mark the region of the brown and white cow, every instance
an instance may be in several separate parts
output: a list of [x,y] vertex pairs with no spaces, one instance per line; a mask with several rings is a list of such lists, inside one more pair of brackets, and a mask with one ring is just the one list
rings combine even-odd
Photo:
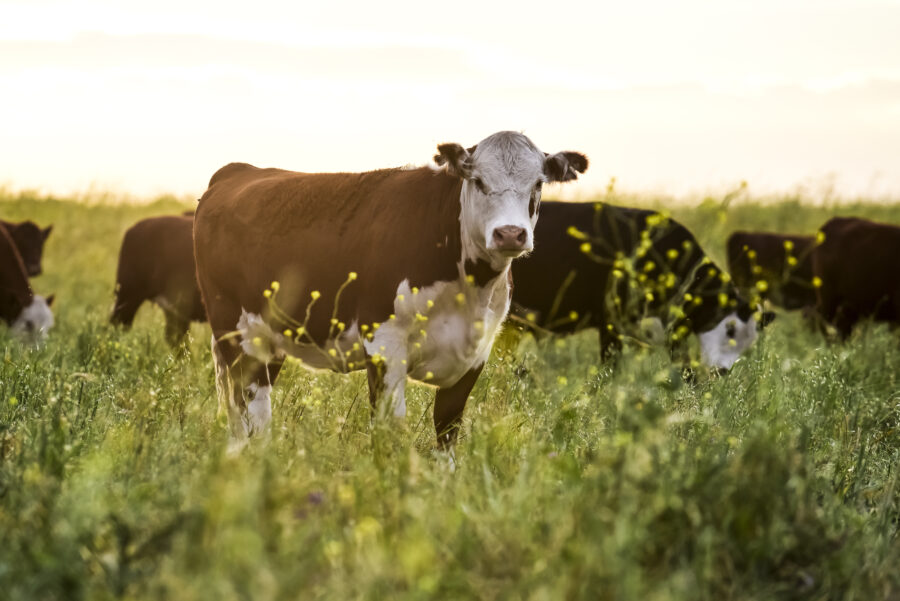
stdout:
[[813,285],[812,254],[815,247],[815,238],[811,236],[776,234],[778,233],[737,231],[730,235],[726,244],[729,271],[736,286],[747,296],[758,294],[775,305],[791,310],[815,307],[816,293]]
[[900,325],[900,227],[853,217],[845,218],[838,217],[827,221],[820,230],[824,238],[813,254],[813,268],[817,282],[817,310],[821,317],[836,328],[842,339],[847,339],[857,321],[867,318]]
[[441,144],[434,159],[441,168],[392,169],[361,173],[299,173],[232,163],[214,174],[198,206],[194,224],[194,240],[198,279],[213,331],[213,349],[220,403],[227,412],[233,441],[239,444],[265,429],[271,418],[270,389],[287,355],[297,357],[307,366],[345,372],[367,368],[370,401],[375,408],[380,397],[390,402],[378,409],[404,417],[406,377],[437,386],[433,417],[440,446],[454,443],[467,398],[490,352],[493,340],[509,309],[511,260],[531,250],[542,183],[573,180],[588,167],[585,156],[570,151],[546,156],[524,134],[499,131],[468,150],[457,144]]
[[53,299],[52,295],[46,298],[34,294],[30,286],[24,264],[12,238],[4,226],[0,225],[0,317],[10,328],[12,332],[27,342],[36,343],[44,339],[54,323],[53,315],[50,309]]
[[42,229],[32,221],[10,222],[0,220],[0,225],[4,226],[12,239],[22,259],[28,276],[32,277],[42,274],[41,261],[45,242],[52,230],[52,225]]
[[193,217],[189,215],[177,215],[148,218],[138,222],[126,231],[121,246],[117,271],[114,306],[110,319],[112,323],[130,327],[140,306],[146,301],[154,302],[163,310],[166,321],[166,337],[169,344],[174,346],[183,338],[189,327],[191,321],[205,321],[206,317],[196,280],[192,237]]

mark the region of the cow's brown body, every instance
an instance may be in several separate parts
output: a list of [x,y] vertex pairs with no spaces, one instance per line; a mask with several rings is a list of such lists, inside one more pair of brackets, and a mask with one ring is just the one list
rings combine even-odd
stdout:
[[126,231],[120,251],[116,282],[115,302],[111,317],[112,323],[130,326],[139,307],[147,300],[158,304],[164,312],[166,320],[166,337],[170,344],[177,344],[188,330],[191,321],[202,321],[206,318],[196,281],[192,237],[193,217],[180,215],[155,217],[142,220]]
[[[815,307],[816,296],[813,284],[812,255],[816,240],[811,236],[779,234],[775,233],[738,231],[733,233],[727,241],[727,255],[730,274],[737,288],[749,298],[757,294],[776,305],[790,310]],[[761,281],[767,282],[762,291],[756,284]],[[793,257],[796,262],[792,264],[788,257]]]
[[0,225],[4,226],[15,245],[22,260],[28,276],[36,276],[42,274],[42,260],[43,248],[47,238],[52,230],[52,226],[42,229],[32,221],[10,222],[0,220]]
[[0,316],[7,325],[12,325],[22,312],[33,301],[33,293],[28,280],[25,266],[14,242],[6,227],[0,224]]
[[543,154],[522,134],[501,131],[468,150],[456,144],[441,145],[436,160],[446,168],[392,169],[361,173],[308,174],[232,163],[216,172],[198,206],[194,223],[194,242],[198,279],[212,329],[220,404],[226,409],[235,444],[264,429],[271,418],[270,388],[286,356],[298,357],[305,365],[343,372],[366,368],[372,406],[382,397],[391,400],[395,416],[405,415],[404,387],[408,377],[437,386],[433,417],[440,445],[454,442],[463,408],[509,307],[511,259],[530,249],[542,181],[568,181],[587,168],[587,159],[576,153]]
[[856,218],[832,218],[821,229],[824,239],[813,254],[813,271],[822,282],[817,291],[817,310],[823,319],[835,327],[842,338],[848,337],[854,325],[864,317],[900,325],[900,227]]

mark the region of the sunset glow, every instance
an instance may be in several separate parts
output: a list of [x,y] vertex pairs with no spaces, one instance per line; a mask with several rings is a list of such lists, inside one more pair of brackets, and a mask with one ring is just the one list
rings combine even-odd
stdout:
[[304,171],[363,170],[429,161],[437,142],[453,141],[468,145],[499,129],[522,130],[544,149],[579,149],[592,158],[591,170],[566,193],[586,198],[615,177],[621,189],[681,195],[731,189],[746,179],[752,193],[790,192],[803,185],[813,196],[830,186],[837,195],[881,198],[900,195],[900,15],[900,2],[825,1],[573,3],[337,3],[297,4],[216,2],[31,2],[0,2],[0,79],[3,83],[0,117],[0,185],[65,194],[93,189],[124,192],[143,197],[164,193],[198,196],[217,167],[234,160]]

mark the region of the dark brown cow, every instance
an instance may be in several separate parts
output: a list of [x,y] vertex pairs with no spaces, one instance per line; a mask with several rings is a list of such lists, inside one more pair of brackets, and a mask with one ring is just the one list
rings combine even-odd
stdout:
[[483,366],[509,307],[509,268],[512,260],[531,249],[542,182],[573,180],[588,167],[584,155],[568,152],[545,156],[524,134],[500,131],[468,150],[457,144],[440,144],[435,161],[444,168],[393,169],[361,173],[308,174],[232,163],[216,172],[198,206],[193,229],[198,278],[211,325],[220,404],[227,413],[236,448],[266,427],[271,418],[270,389],[286,356],[293,355],[309,366],[345,372],[367,368],[372,408],[382,396],[389,401],[378,410],[405,416],[405,384],[408,377],[437,386],[433,418],[440,446],[453,444],[468,396]]
[[42,229],[31,221],[26,221],[14,223],[0,220],[0,225],[4,226],[12,239],[23,261],[28,276],[32,277],[42,274],[41,261],[45,242],[52,230],[52,225]]
[[816,301],[816,293],[813,285],[812,254],[815,244],[815,238],[811,236],[779,234],[775,233],[736,231],[729,237],[726,245],[729,270],[735,284],[747,297],[756,294],[778,306],[790,310],[814,307]]
[[52,295],[46,299],[33,293],[28,280],[24,264],[12,238],[5,227],[0,224],[0,317],[10,328],[17,335],[29,342],[36,343],[42,340],[54,323],[53,315],[49,307],[54,299]]
[[542,204],[541,217],[535,230],[536,248],[530,256],[514,263],[512,268],[515,285],[513,295],[517,315],[538,328],[560,333],[567,333],[589,327],[599,329],[602,357],[606,357],[620,348],[622,337],[638,335],[642,321],[656,331],[648,338],[655,342],[681,342],[691,333],[698,335],[704,362],[713,367],[728,369],[757,337],[757,322],[750,304],[739,296],[728,276],[709,260],[692,234],[681,224],[651,211],[614,206],[603,203],[574,203],[548,202]]
[[191,321],[205,321],[206,317],[196,280],[192,237],[193,217],[185,215],[148,218],[137,223],[126,231],[121,247],[117,272],[114,306],[110,322],[130,327],[138,309],[145,301],[151,301],[160,306],[166,317],[166,340],[173,346],[179,343],[187,331]]
[[813,254],[813,268],[819,287],[817,291],[817,311],[825,321],[836,328],[842,339],[847,339],[857,321],[866,318],[898,324],[900,318],[900,227],[856,218],[832,218],[820,229],[825,238]]

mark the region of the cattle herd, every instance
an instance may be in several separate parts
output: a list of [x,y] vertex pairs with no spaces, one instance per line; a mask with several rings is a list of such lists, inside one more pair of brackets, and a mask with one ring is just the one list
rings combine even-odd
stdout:
[[[440,144],[434,167],[380,170],[366,173],[301,173],[234,163],[215,172],[194,213],[144,219],[128,229],[121,244],[111,322],[129,327],[143,302],[154,301],[165,313],[167,342],[177,346],[192,321],[209,321],[219,404],[227,416],[234,449],[265,430],[271,418],[271,391],[283,363],[289,355],[309,367],[345,372],[366,369],[372,410],[405,416],[405,387],[408,377],[437,387],[433,416],[439,447],[448,448],[455,442],[464,406],[504,321],[541,333],[569,333],[589,327],[598,330],[602,360],[612,360],[627,340],[666,345],[677,357],[689,337],[696,334],[704,363],[717,370],[728,370],[774,316],[764,306],[803,311],[813,326],[846,338],[860,318],[900,323],[900,282],[894,262],[900,258],[900,227],[856,218],[832,218],[813,236],[736,231],[727,242],[728,272],[713,263],[688,229],[663,214],[600,203],[541,202],[542,183],[574,180],[589,167],[585,155],[575,152],[544,153],[521,133],[499,132],[466,149],[458,144]],[[12,331],[29,341],[39,342],[53,324],[52,298],[34,294],[27,277],[40,274],[42,247],[52,229],[25,223],[0,222],[0,312]]]

